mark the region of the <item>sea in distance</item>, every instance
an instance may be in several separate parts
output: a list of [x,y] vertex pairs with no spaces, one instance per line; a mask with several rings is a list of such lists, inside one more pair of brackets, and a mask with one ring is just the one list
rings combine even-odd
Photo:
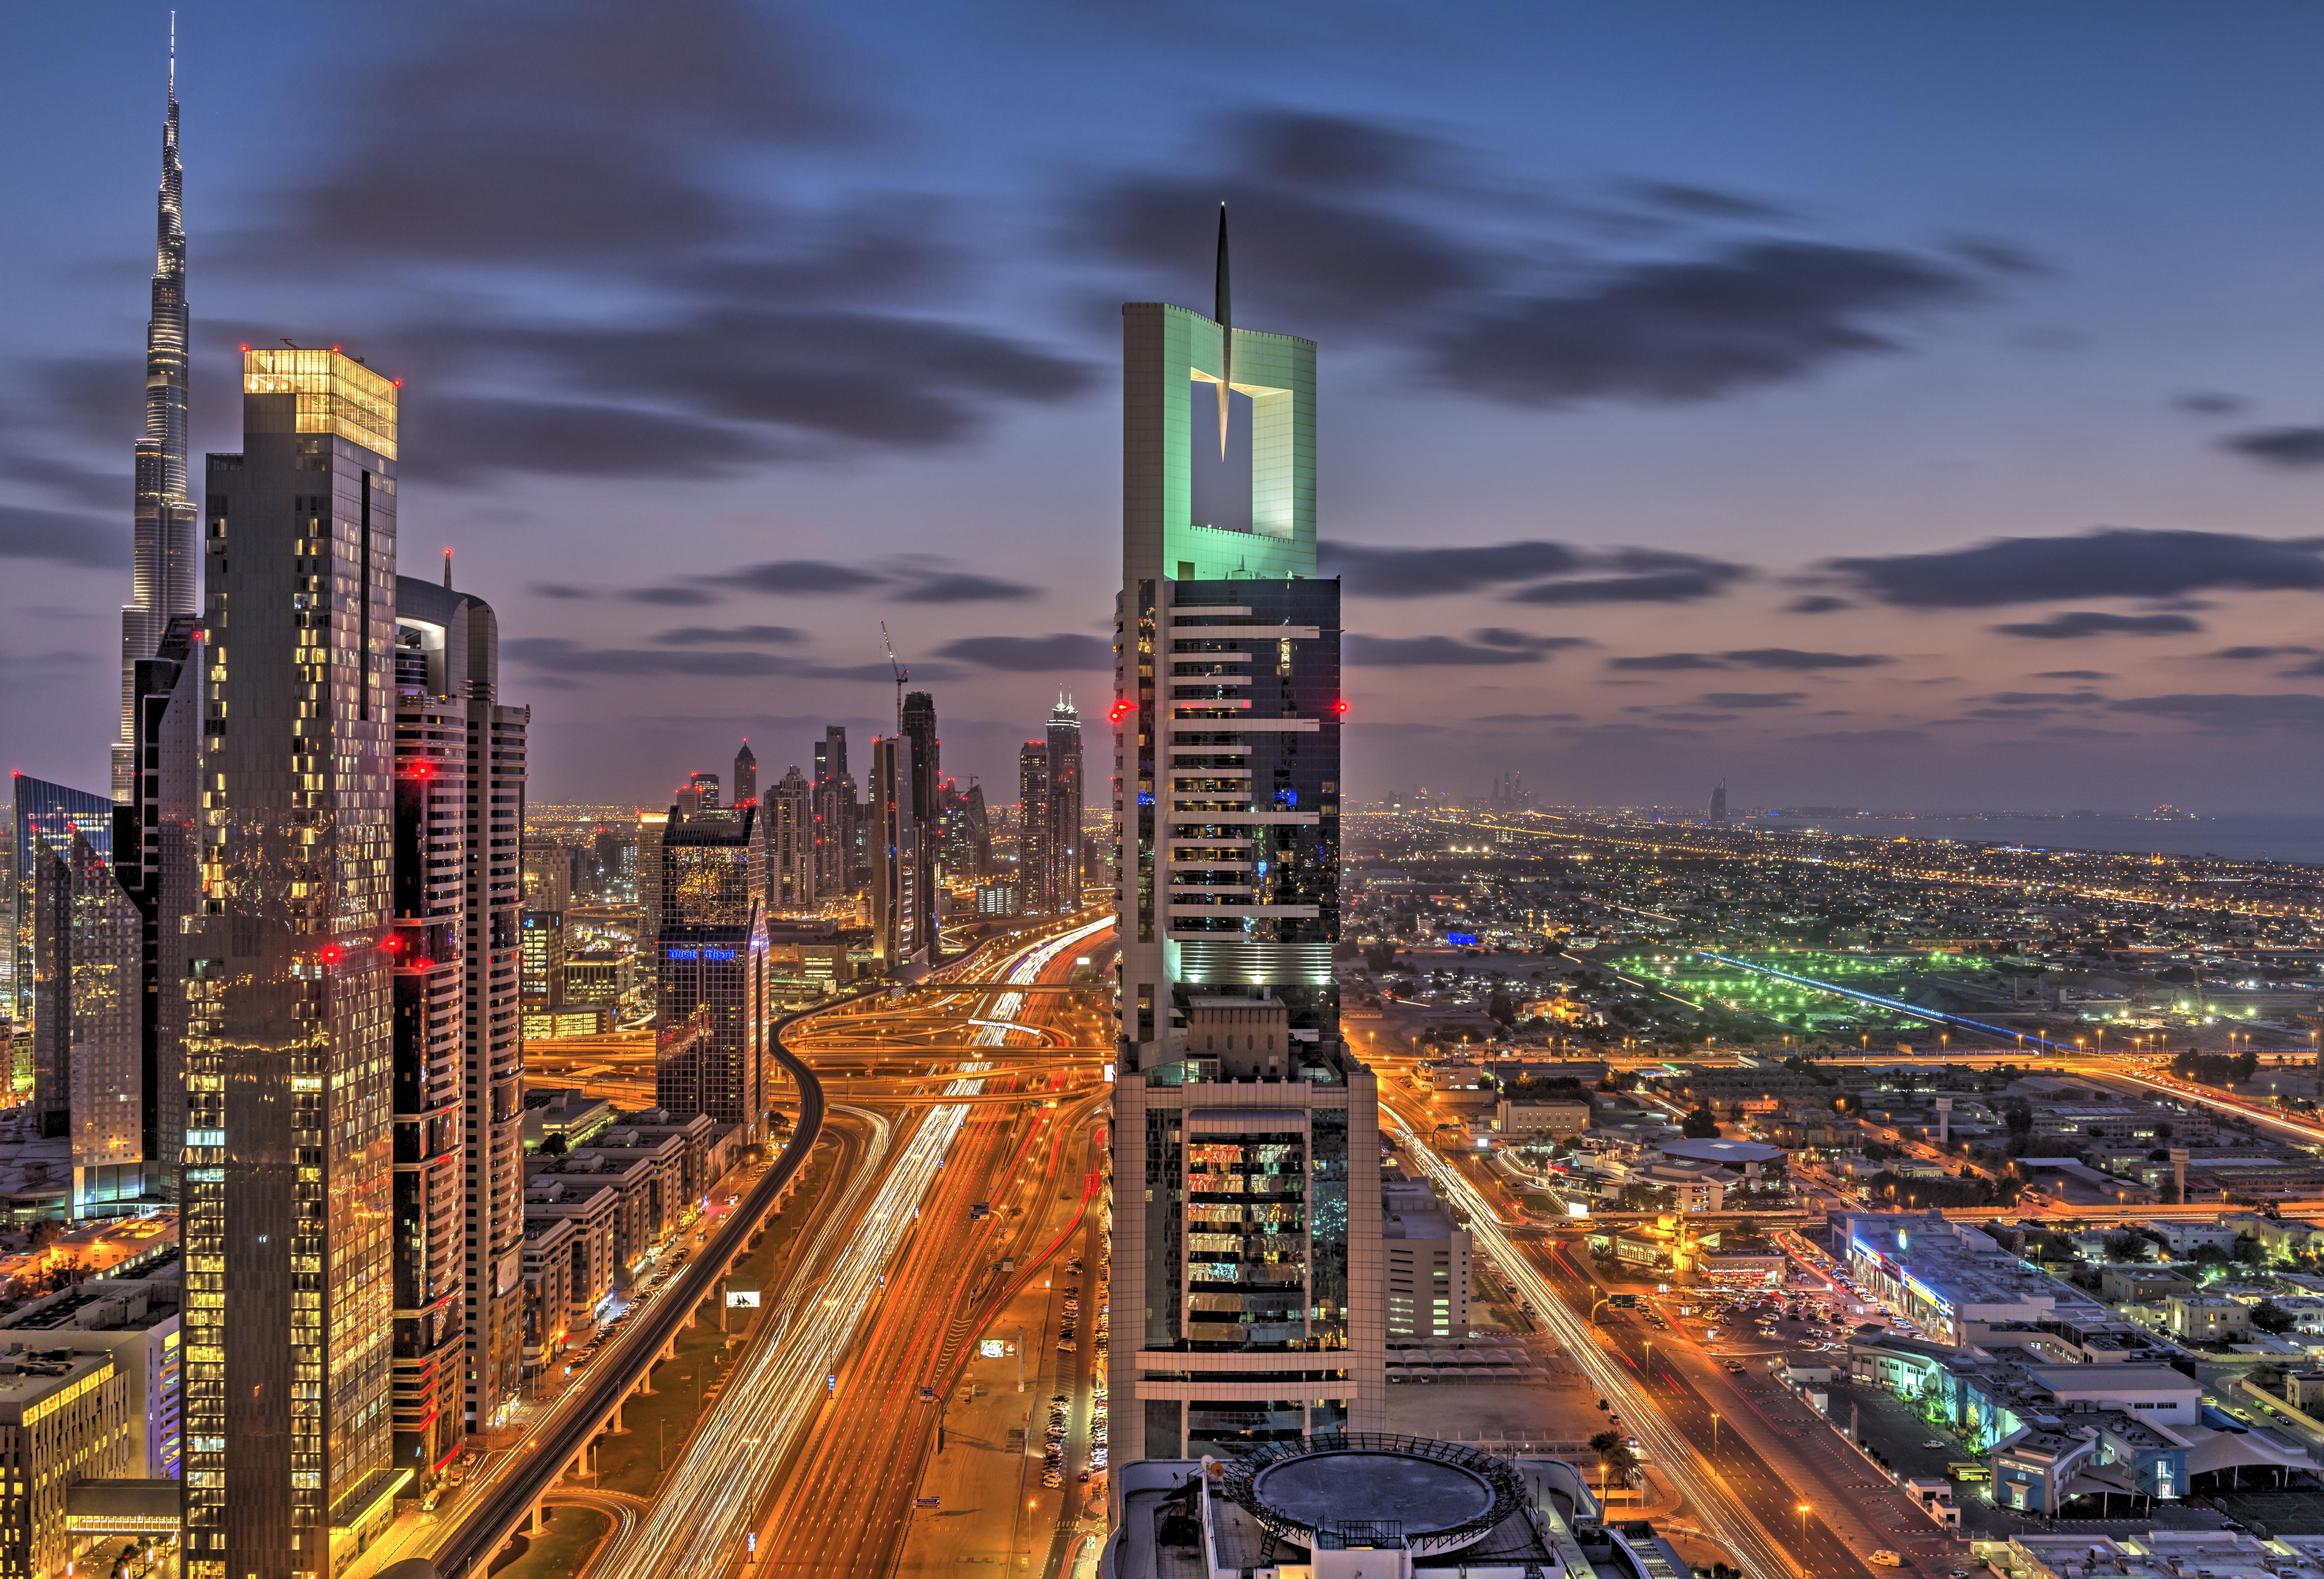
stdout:
[[2198,856],[2209,854],[2241,861],[2264,859],[2324,865],[2324,816],[2290,815],[2157,819],[2129,816],[2061,817],[1960,814],[1909,816],[1783,816],[1738,819],[1744,826],[1819,829],[1843,836],[1941,839],[2052,849],[2080,849]]

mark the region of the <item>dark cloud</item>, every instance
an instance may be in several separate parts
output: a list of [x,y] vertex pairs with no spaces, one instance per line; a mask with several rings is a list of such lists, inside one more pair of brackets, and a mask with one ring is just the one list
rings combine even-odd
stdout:
[[[801,665],[795,672],[802,679],[893,684],[895,671],[890,661],[884,660],[846,666]],[[954,665],[931,661],[912,664],[909,672],[912,680],[920,684],[955,681],[967,678],[968,671]]]
[[1674,710],[1662,712],[1655,716],[1667,722],[1691,724],[1712,724],[1734,721],[1739,715],[1732,713],[1707,713]]
[[509,473],[545,471],[584,477],[712,479],[780,456],[780,450],[763,437],[724,423],[636,407],[435,393],[405,402],[403,448],[407,475],[447,484],[473,484]]
[[1978,608],[2072,598],[2113,597],[2163,598],[2204,589],[2310,590],[2324,587],[2324,539],[2274,539],[2196,531],[2104,528],[2071,537],[1999,539],[1961,549],[1926,553],[1830,559],[1822,568],[1876,599],[1895,606],[1921,608]]
[[1594,646],[1594,642],[1585,638],[1561,636],[1539,636],[1505,627],[1486,627],[1471,632],[1472,639],[1486,646],[1546,652]]
[[625,600],[654,605],[678,607],[705,606],[717,603],[719,599],[713,593],[697,586],[661,586],[622,590],[618,596]]
[[1705,559],[1698,568],[1645,575],[1546,582],[1517,590],[1508,595],[1509,601],[1547,606],[1618,603],[1674,603],[1697,601],[1722,595],[1733,582],[1748,575],[1748,568]]
[[535,596],[560,601],[578,601],[594,599],[597,594],[587,588],[559,583],[533,583],[530,589]]
[[502,654],[512,662],[564,675],[662,676],[713,678],[775,676],[797,672],[795,660],[764,653],[747,651],[668,651],[645,649],[590,649],[566,638],[515,638],[503,641]]
[[1483,716],[1471,721],[1475,723],[1510,725],[1523,725],[1550,723],[1569,723],[1578,721],[1580,716],[1569,713],[1503,713]]
[[1051,673],[1112,669],[1113,653],[1110,643],[1084,633],[1058,633],[1038,637],[988,636],[956,640],[938,649],[939,654],[985,669],[1020,673]]
[[2085,669],[2067,669],[2052,671],[2040,671],[2029,677],[2034,679],[2097,681],[2115,679],[2114,675],[2108,672]]
[[887,577],[855,566],[823,560],[797,559],[761,562],[719,575],[694,577],[702,584],[731,589],[773,595],[792,595],[851,592],[887,585]]
[[1577,291],[1487,303],[1434,339],[1433,371],[1449,385],[1479,396],[1523,406],[1554,407],[1605,399],[1661,404],[1695,402],[1807,377],[1837,359],[1902,349],[1875,324],[1973,300],[1978,292],[1966,274],[1934,260],[1899,252],[1799,242],[1757,242],[1732,245],[1704,260],[1636,263],[1612,268]]
[[89,509],[118,511],[134,500],[134,477],[125,471],[80,465],[49,453],[22,453],[0,456],[0,475],[17,482],[37,485]]
[[731,627],[685,626],[664,631],[651,638],[657,644],[686,646],[737,644],[745,645],[791,645],[805,640],[807,635],[797,628],[757,624]]
[[2218,440],[2221,448],[2272,466],[2288,469],[2308,469],[2324,464],[2324,426],[2283,426],[2234,434]]
[[2030,278],[2053,275],[2057,271],[2025,249],[2007,240],[1983,236],[1959,236],[1944,244],[1947,251],[1985,270],[1998,274]]
[[1793,706],[1804,698],[1808,693],[1794,691],[1766,693],[1753,692],[1719,692],[1704,694],[1698,699],[1711,707],[1721,709],[1754,709]]
[[1400,638],[1379,637],[1351,633],[1345,637],[1344,660],[1351,665],[1388,668],[1533,664],[1544,662],[1545,653],[1539,650],[1467,643],[1443,636]]
[[2196,391],[2181,393],[2172,398],[2171,404],[2180,411],[2204,416],[2225,416],[2236,414],[2247,409],[2253,403],[2245,397],[2227,392],[2213,391]]
[[2235,661],[2262,660],[2288,656],[2308,656],[2316,654],[2317,649],[2302,645],[2238,645],[2201,655],[2205,658]]
[[1996,693],[1983,699],[2001,706],[2016,707],[2056,705],[2089,706],[2102,703],[2107,699],[2096,692],[2083,690],[2072,692],[2027,692],[2009,691]]
[[1640,180],[1625,183],[1623,189],[1637,200],[1690,217],[1714,220],[1789,221],[1798,217],[1791,211],[1757,199],[1696,185],[1671,181]]
[[2049,725],[2036,731],[2036,734],[2046,738],[2059,739],[2135,738],[2135,732],[2106,729],[2089,725]]
[[972,573],[950,573],[936,576],[895,596],[904,602],[942,604],[1017,600],[1038,596],[1039,588]]
[[118,568],[128,565],[129,534],[126,520],[112,521],[77,513],[0,503],[0,559],[37,559],[85,568]]
[[1606,666],[1609,669],[1632,671],[1672,671],[1723,669],[1729,667],[1719,659],[1707,654],[1693,652],[1672,652],[1609,659]]
[[2057,613],[2041,621],[2008,623],[1990,627],[1997,633],[2039,640],[2077,640],[2112,634],[2146,636],[2200,633],[2204,626],[2188,615],[2171,614],[2129,615],[2087,610]]
[[1813,614],[1837,612],[1855,606],[1849,600],[1827,595],[1803,595],[1784,605],[1784,612],[1805,614]]
[[1324,573],[1341,575],[1345,591],[1357,595],[1381,597],[1413,597],[1462,593],[1574,572],[1591,563],[1585,553],[1563,543],[1536,540],[1464,548],[1374,548],[1339,542],[1323,544],[1319,557]]
[[2115,711],[2142,716],[2173,718],[2221,731],[2238,733],[2273,727],[2294,727],[2311,732],[2324,723],[2324,697],[2309,694],[2176,694],[2117,700],[2111,705]]
[[1739,667],[1761,669],[1803,671],[1886,666],[1897,660],[1885,654],[1845,654],[1781,648],[1729,651],[1722,657]]

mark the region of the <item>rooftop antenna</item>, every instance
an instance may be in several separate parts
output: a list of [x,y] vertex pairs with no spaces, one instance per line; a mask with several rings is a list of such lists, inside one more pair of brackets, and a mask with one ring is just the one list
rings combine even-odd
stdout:
[[1217,388],[1217,406],[1221,460],[1226,459],[1232,373],[1232,329],[1226,206],[1222,201],[1220,207],[1215,278],[1214,319],[1222,329],[1222,368]]
[[170,14],[169,36],[169,97],[174,103],[175,32],[175,13],[174,8]]
[[908,678],[908,671],[898,662],[885,623],[880,623],[885,647],[894,675],[897,692],[896,716],[896,733],[900,736],[903,732],[903,711],[905,690]]
[[449,591],[452,587],[452,568],[453,549],[447,546],[443,551],[443,587]]

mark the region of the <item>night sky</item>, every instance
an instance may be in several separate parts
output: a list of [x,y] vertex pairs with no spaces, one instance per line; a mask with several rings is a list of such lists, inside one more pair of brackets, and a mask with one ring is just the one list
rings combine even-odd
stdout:
[[[2324,739],[2324,201],[2323,8],[2253,5],[1064,5],[801,6],[663,0],[653,5],[188,5],[179,14],[197,453],[239,447],[236,344],[340,344],[403,382],[403,568],[430,577],[453,546],[458,583],[501,611],[504,699],[533,704],[533,798],[653,802],[747,736],[771,780],[831,722],[885,732],[894,706],[879,622],[938,705],[947,771],[1014,800],[1014,751],[1064,687],[1102,725],[1119,557],[1119,302],[1162,299],[1208,309],[1215,205],[1232,213],[1237,322],[1320,343],[1322,538],[1345,585],[1351,789],[1479,791],[1507,769],[1554,801],[1699,804],[1723,774],[1736,806],[2309,810]],[[162,106],[166,5],[0,9],[0,764],[102,790],[113,725]]]

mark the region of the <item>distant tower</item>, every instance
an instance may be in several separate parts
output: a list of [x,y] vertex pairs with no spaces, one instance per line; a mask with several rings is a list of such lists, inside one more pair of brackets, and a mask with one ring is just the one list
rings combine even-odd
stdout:
[[737,808],[755,803],[757,797],[757,763],[746,737],[733,760],[733,791],[731,804]]
[[1710,804],[1709,821],[1715,826],[1725,826],[1728,821],[1728,805],[1727,786],[1722,779],[1713,789]]
[[696,771],[690,773],[687,789],[693,798],[696,810],[710,810],[721,807],[719,776],[714,773]]
[[903,698],[900,730],[912,747],[912,802],[915,861],[916,932],[931,965],[938,961],[940,840],[939,743],[934,699],[928,691],[912,691]]
[[1069,696],[1061,692],[1046,728],[1049,869],[1044,875],[1047,910],[1060,914],[1080,908],[1083,879],[1081,826],[1084,808],[1083,753],[1079,716]]
[[132,800],[135,773],[135,664],[154,655],[172,617],[198,615],[196,512],[189,483],[189,310],[185,293],[186,250],[179,148],[179,108],[174,91],[174,17],[173,21],[158,211],[156,264],[152,281],[148,331],[145,436],[135,446],[135,505],[133,554],[133,601],[122,609],[122,679],[120,729],[112,754],[112,797],[117,803]]

